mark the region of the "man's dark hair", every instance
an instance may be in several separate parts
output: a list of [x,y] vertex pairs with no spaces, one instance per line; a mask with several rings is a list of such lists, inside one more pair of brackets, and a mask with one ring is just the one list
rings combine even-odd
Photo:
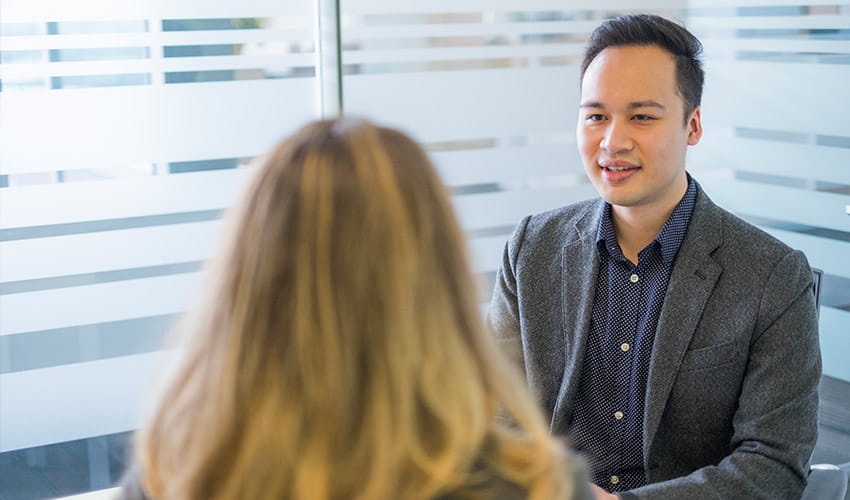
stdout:
[[594,30],[586,47],[581,67],[582,80],[588,67],[595,57],[606,48],[620,46],[629,46],[656,45],[671,54],[675,58],[677,89],[685,104],[685,121],[695,108],[700,105],[704,79],[704,72],[699,57],[702,52],[702,44],[697,38],[683,27],[671,21],[656,15],[638,14],[640,15],[627,15],[607,20]]

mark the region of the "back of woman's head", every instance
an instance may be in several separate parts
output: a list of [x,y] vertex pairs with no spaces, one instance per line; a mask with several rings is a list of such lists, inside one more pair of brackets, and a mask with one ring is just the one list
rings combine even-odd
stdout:
[[[551,494],[561,487],[546,471],[556,466],[559,459],[533,406],[483,334],[460,230],[444,188],[422,149],[404,134],[357,119],[317,121],[301,129],[267,156],[233,215],[229,236],[215,266],[208,299],[198,313],[181,361],[138,445],[144,485],[158,499],[283,498],[339,499],[430,498],[476,483],[474,471],[489,468],[533,492]],[[509,428],[493,424],[498,413],[506,410],[517,424]]]

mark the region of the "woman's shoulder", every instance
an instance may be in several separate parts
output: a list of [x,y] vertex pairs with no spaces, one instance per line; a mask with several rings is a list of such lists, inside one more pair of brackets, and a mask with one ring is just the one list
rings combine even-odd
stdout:
[[[484,477],[473,486],[461,489],[442,496],[437,500],[527,500],[529,491],[524,487],[517,484],[499,475],[490,469],[479,471]],[[573,484],[572,491],[567,500],[593,500],[594,496],[590,488],[586,471],[583,461],[571,453],[570,468],[564,473],[571,475],[571,480]]]
[[436,500],[523,500],[527,498],[527,491],[523,487],[497,476],[493,475],[489,475],[475,485],[456,490],[440,497]]

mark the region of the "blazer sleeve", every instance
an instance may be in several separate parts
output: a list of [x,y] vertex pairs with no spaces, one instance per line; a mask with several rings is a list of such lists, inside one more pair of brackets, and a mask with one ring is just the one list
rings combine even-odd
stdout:
[[717,464],[701,468],[686,476],[652,484],[620,494],[623,499],[658,499],[681,498],[718,499],[799,499],[806,485],[809,461],[817,436],[818,385],[821,375],[821,360],[818,336],[817,312],[814,303],[811,270],[803,253],[791,250],[778,261],[763,289],[755,329],[751,337],[748,360],[733,420],[733,434],[729,445],[730,453]]
[[517,263],[521,246],[530,216],[526,216],[518,225],[505,245],[501,265],[497,272],[495,286],[487,317],[489,325],[503,353],[525,373],[517,292]]

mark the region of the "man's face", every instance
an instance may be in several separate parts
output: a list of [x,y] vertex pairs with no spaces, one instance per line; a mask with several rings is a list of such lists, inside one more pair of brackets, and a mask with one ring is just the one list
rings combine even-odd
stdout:
[[702,133],[699,108],[695,109],[684,123],[684,101],[677,91],[674,57],[657,45],[610,47],[599,53],[586,70],[581,87],[581,102],[577,127],[577,142],[587,175],[602,198],[616,207],[643,207],[669,212],[686,192],[685,157],[687,146],[698,142]]

